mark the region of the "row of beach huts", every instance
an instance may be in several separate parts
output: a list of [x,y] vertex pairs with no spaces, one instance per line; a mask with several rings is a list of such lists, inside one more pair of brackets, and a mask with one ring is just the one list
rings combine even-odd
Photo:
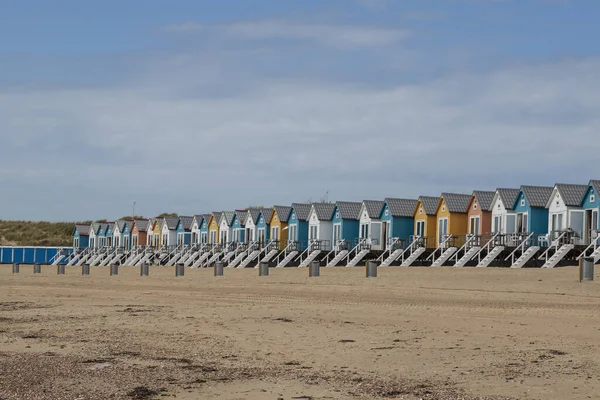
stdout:
[[52,258],[52,263],[107,265],[115,263],[126,265],[140,265],[144,263],[163,265],[183,264],[188,267],[208,267],[219,261],[232,268],[256,267],[259,262],[267,262],[274,267],[307,266],[314,261],[320,261],[323,266],[355,266],[374,259],[382,266],[472,266],[541,267],[550,268],[577,263],[582,257],[592,257],[596,263],[600,258],[599,235],[600,181],[592,180],[587,185],[557,184],[553,187],[527,186],[512,189],[500,188],[495,191],[475,191],[471,194],[442,193],[440,197],[421,196],[417,199],[388,198],[379,200],[325,202],[216,212],[191,216],[170,216],[76,226],[73,235],[73,249],[63,249]]

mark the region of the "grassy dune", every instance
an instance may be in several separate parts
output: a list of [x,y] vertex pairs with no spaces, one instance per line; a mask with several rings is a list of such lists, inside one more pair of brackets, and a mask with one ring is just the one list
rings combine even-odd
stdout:
[[71,222],[58,222],[54,223],[48,222],[18,221],[8,221],[0,220],[0,245],[45,246],[68,246],[72,244],[72,235],[75,223]]

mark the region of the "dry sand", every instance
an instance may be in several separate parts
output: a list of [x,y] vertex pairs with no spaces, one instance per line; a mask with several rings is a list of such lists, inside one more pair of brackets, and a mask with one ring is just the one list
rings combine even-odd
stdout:
[[186,270],[185,277],[175,278],[173,268],[152,267],[150,277],[140,278],[138,269],[122,267],[119,276],[110,277],[107,268],[93,267],[91,276],[82,278],[80,267],[68,267],[66,276],[57,276],[55,267],[43,267],[43,274],[34,276],[30,266],[22,266],[20,275],[12,275],[10,266],[0,266],[0,399],[272,399],[377,399],[381,398],[420,399],[599,399],[600,391],[600,274],[595,282],[579,284],[577,268],[527,269],[380,268],[378,279],[365,279],[363,268],[322,268],[322,277],[309,279],[307,269],[272,269],[270,277],[258,277],[257,270],[225,270],[225,277],[214,278],[211,270]]

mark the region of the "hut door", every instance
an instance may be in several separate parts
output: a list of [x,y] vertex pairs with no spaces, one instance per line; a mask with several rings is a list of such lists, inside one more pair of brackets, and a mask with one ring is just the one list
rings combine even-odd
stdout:
[[382,223],[381,242],[381,249],[384,250],[385,250],[387,246],[388,232],[388,222],[384,222]]
[[424,235],[425,221],[421,220],[422,221],[417,221],[416,226],[416,236],[421,237],[421,238],[425,236]]
[[297,240],[296,233],[296,229],[297,229],[296,225],[289,225],[288,237],[288,241],[295,241]]

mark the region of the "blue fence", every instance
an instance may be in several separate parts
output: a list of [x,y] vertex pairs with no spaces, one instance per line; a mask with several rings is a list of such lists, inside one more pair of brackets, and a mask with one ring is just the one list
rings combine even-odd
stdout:
[[[33,264],[37,263],[42,264],[52,264],[60,251],[69,256],[74,250],[70,248],[50,247],[0,247],[0,264],[10,264],[14,263],[27,264]],[[66,256],[59,264],[67,264]]]

